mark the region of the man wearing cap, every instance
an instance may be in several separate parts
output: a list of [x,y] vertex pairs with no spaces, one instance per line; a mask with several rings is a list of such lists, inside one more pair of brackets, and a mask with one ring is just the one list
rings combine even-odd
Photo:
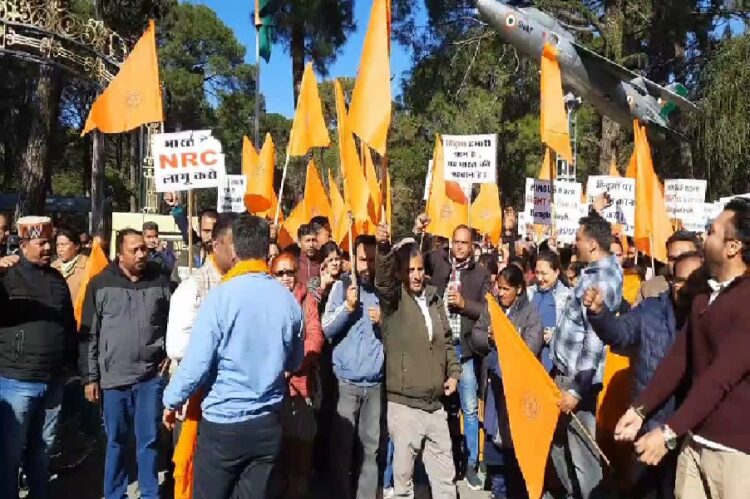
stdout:
[[51,266],[53,227],[48,217],[23,217],[17,221],[21,254],[0,258],[0,381],[0,498],[18,498],[18,471],[22,461],[28,477],[31,496],[44,499],[50,497],[48,487],[49,444],[54,438],[57,416],[62,399],[64,366],[73,361],[75,338],[75,322],[69,289],[62,275]]

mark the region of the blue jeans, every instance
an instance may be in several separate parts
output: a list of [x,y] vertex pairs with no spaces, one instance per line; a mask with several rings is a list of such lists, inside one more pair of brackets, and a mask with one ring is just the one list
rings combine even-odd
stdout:
[[[468,455],[467,467],[472,467],[476,468],[478,464],[479,452],[479,430],[478,407],[478,381],[475,372],[474,358],[471,357],[462,361],[462,372],[458,387],[461,406],[461,410],[463,414],[463,429],[465,444]],[[461,353],[460,345],[455,347],[457,355],[460,357]]]
[[389,437],[387,440],[387,453],[385,467],[383,477],[383,488],[392,488],[394,484],[393,477],[393,461],[394,447],[393,443]]
[[[49,464],[48,443],[53,441],[57,423],[56,419],[62,399],[63,379],[46,382],[29,382],[0,377],[0,463],[0,497],[10,499],[18,497],[18,471],[22,464],[28,477],[30,492],[33,497],[45,499],[49,497],[48,483],[49,479]],[[49,420],[45,423],[47,409],[51,410]]]
[[129,386],[103,390],[103,407],[105,431],[107,436],[107,442],[104,477],[104,495],[106,499],[121,499],[127,496],[128,479],[126,455],[130,433],[134,430],[136,442],[136,457],[138,472],[138,481],[142,499],[159,499],[158,468],[158,431],[162,413],[162,394],[164,387],[164,378],[156,376],[150,379]]

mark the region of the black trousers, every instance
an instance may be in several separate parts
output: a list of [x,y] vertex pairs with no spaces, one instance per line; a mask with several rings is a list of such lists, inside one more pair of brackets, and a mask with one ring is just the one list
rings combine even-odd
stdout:
[[194,468],[194,499],[265,499],[269,477],[279,452],[282,432],[281,420],[279,414],[271,414],[251,419],[242,423],[218,424],[204,420],[200,423]]

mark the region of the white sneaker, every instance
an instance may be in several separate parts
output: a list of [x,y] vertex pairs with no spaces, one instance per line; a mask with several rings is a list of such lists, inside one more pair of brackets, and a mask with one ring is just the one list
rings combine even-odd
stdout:
[[395,492],[393,487],[385,487],[387,488],[383,488],[382,495],[383,499],[391,499],[395,497]]

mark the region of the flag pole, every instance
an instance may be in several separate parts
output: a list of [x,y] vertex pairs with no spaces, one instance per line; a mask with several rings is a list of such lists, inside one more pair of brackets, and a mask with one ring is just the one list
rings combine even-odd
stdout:
[[349,223],[348,226],[349,250],[351,270],[351,279],[353,284],[357,287],[356,266],[356,262],[357,260],[356,255],[354,252],[354,246],[352,226],[354,222],[351,212],[347,213]]
[[255,63],[256,68],[255,103],[255,113],[254,134],[255,144],[259,145],[259,130],[260,108],[260,95],[261,75],[260,52],[260,29],[263,23],[259,23],[259,19],[258,6],[256,1],[255,29],[256,41],[256,65]]
[[188,227],[188,277],[192,276],[193,265],[194,261],[193,238],[193,213],[194,209],[193,202],[193,190],[189,188],[188,193],[187,213]]
[[654,246],[653,241],[653,234],[650,230],[649,233],[649,250],[651,262],[651,266],[653,275],[657,275],[655,273],[655,266],[653,246]]

